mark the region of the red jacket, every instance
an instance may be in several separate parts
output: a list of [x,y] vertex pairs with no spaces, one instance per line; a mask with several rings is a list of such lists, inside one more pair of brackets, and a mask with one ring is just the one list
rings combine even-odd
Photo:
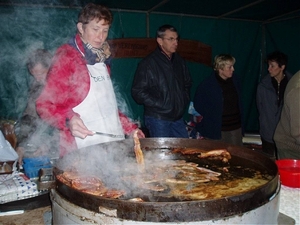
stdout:
[[[77,49],[68,44],[63,44],[57,51],[54,57],[52,65],[47,76],[47,82],[41,94],[36,102],[37,111],[41,118],[53,126],[60,130],[60,154],[61,156],[72,150],[77,149],[75,139],[72,135],[67,125],[66,121],[71,119],[74,115],[78,115],[71,109],[73,108],[82,102],[87,95],[90,87],[90,80],[85,59]],[[128,134],[138,127],[135,124],[131,123],[129,119],[119,111],[120,120],[123,127],[124,133]],[[83,43],[78,35],[75,36],[76,40],[81,51],[84,52]]]

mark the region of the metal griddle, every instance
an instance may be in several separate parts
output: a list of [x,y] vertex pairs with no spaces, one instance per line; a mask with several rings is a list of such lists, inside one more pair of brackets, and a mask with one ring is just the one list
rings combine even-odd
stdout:
[[[68,186],[57,180],[56,183],[56,189],[62,197],[81,207],[100,213],[103,208],[105,212],[109,211],[119,218],[138,221],[165,222],[184,222],[217,219],[244,213],[267,203],[276,192],[278,184],[278,172],[276,164],[270,159],[264,155],[246,148],[215,141],[189,139],[169,138],[146,138],[140,140],[145,157],[150,154],[154,158],[162,160],[179,159],[183,159],[187,161],[194,161],[193,156],[189,155],[169,154],[169,150],[173,148],[197,148],[208,150],[226,148],[231,154],[230,166],[242,165],[254,170],[258,170],[271,176],[270,181],[258,188],[242,194],[212,200],[182,201],[174,199],[163,201],[161,197],[159,201],[136,202],[128,201],[127,197],[134,197],[134,192],[132,196],[125,196],[125,199],[112,199],[100,197],[81,192]],[[135,162],[135,158],[132,139],[126,139],[124,140],[100,144],[76,150],[63,157],[56,166],[56,173],[60,173],[75,165],[79,168],[90,174],[100,173],[106,183],[114,187],[116,181],[115,176],[111,171],[119,171],[126,163]],[[201,162],[206,165],[217,166],[215,162],[208,160],[196,161],[201,167]]]

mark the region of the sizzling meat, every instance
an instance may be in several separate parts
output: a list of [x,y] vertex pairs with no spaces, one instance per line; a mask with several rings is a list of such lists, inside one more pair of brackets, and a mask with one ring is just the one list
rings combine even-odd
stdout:
[[231,156],[229,152],[225,149],[206,150],[194,148],[176,148],[171,151],[174,153],[180,153],[184,155],[199,154],[198,157],[201,158],[206,158],[216,160],[220,160],[226,163],[227,163],[230,158],[231,160]]
[[65,172],[56,176],[58,180],[71,187],[78,190],[89,194],[110,198],[118,198],[124,194],[124,191],[109,189],[105,187],[103,183],[99,178],[91,176],[84,176],[72,171],[68,172]]
[[143,152],[142,152],[139,139],[137,134],[138,132],[138,130],[136,130],[133,135],[134,143],[134,149],[136,157],[136,160],[139,167],[138,167],[140,172],[144,172],[145,169],[144,160]]

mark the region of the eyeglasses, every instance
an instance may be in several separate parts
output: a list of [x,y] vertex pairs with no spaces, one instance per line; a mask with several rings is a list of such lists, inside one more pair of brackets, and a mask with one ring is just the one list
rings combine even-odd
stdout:
[[175,38],[171,37],[172,38],[163,38],[161,39],[165,39],[171,42],[176,42],[174,41],[179,42],[179,38]]

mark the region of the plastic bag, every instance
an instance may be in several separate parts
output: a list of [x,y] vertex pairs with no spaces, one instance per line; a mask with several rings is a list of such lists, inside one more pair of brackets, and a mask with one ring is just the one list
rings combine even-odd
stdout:
[[190,102],[189,108],[188,111],[189,114],[195,116],[200,116],[200,115],[195,109],[193,105],[193,102]]
[[191,122],[194,123],[200,123],[202,120],[203,116],[195,110],[194,105],[193,107],[193,102],[190,102],[190,103],[189,107],[188,112],[192,117]]
[[0,132],[0,162],[15,161],[18,159],[18,155],[16,151],[12,148],[11,144],[5,139],[3,134],[4,133]]

